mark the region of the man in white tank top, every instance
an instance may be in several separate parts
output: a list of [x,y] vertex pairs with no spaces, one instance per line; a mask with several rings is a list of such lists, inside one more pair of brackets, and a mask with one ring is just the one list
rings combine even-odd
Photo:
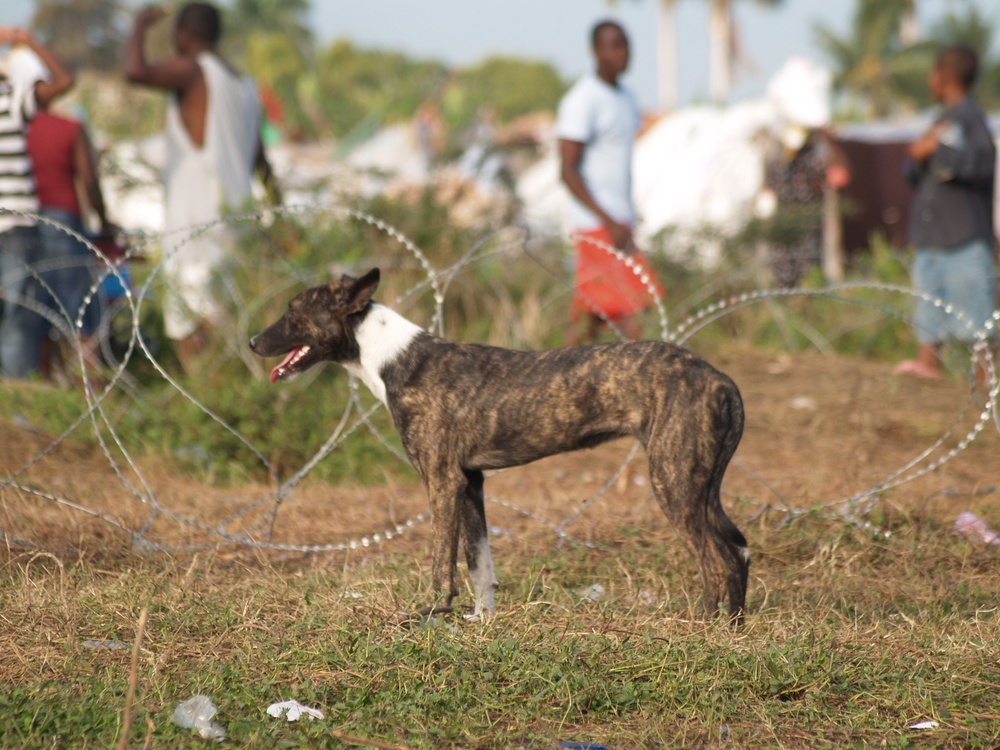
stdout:
[[253,81],[232,69],[216,52],[222,26],[217,9],[208,3],[188,3],[178,11],[174,31],[175,57],[156,63],[147,62],[144,51],[146,30],[168,12],[160,6],[149,6],[138,13],[125,55],[125,77],[130,81],[171,92],[166,121],[167,155],[163,173],[165,192],[164,274],[166,285],[164,312],[166,335],[177,342],[177,353],[185,370],[190,371],[205,342],[206,324],[218,321],[222,311],[212,287],[229,253],[229,242],[220,242],[219,230],[197,234],[198,229],[220,218],[226,210],[239,210],[251,195],[251,179],[256,168],[271,196],[277,198],[277,189],[260,140],[260,106]]

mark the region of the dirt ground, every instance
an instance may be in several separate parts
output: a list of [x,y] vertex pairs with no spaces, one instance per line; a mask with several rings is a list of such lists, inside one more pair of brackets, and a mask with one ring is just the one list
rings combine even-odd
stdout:
[[[986,394],[973,391],[961,377],[935,382],[896,378],[882,364],[815,354],[790,355],[730,347],[711,359],[740,384],[748,416],[743,441],[723,485],[725,505],[754,545],[749,523],[778,523],[787,508],[811,508],[863,493],[899,472],[905,479],[932,465],[967,438],[982,413]],[[384,533],[427,511],[426,501],[416,480],[359,488],[345,478],[344,486],[303,481],[277,508],[268,486],[210,487],[194,479],[176,476],[155,462],[143,461],[140,474],[125,466],[116,450],[117,471],[101,451],[69,438],[15,479],[18,484],[49,494],[41,497],[11,485],[0,490],[0,530],[10,545],[61,552],[123,548],[136,536],[155,545],[217,545],[222,539],[213,529],[237,535],[249,529],[254,538],[280,544],[334,546],[356,541],[363,555],[392,546],[426,545],[429,525],[417,522],[401,536],[385,542]],[[552,527],[565,523],[565,534],[578,541],[608,542],[631,529],[650,538],[673,534],[651,495],[641,447],[626,466],[632,443],[623,441],[588,451],[554,457],[526,467],[501,472],[487,479],[488,517],[498,554],[558,540]],[[937,469],[881,493],[878,501],[898,510],[931,513],[945,528],[962,510],[973,510],[995,526],[999,521],[1000,435],[992,418],[969,445]],[[11,422],[0,422],[0,470],[6,477],[42,451],[52,438]],[[277,560],[298,557],[302,551],[291,549],[268,553]],[[246,554],[246,547],[228,546],[234,555]],[[153,497],[160,510],[155,513],[144,497]],[[578,518],[567,520],[592,500]],[[386,451],[386,462],[399,461]]]

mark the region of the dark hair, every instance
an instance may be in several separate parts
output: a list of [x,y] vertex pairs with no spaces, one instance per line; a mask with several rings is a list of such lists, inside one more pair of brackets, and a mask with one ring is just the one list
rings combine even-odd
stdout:
[[176,28],[185,30],[200,41],[213,46],[218,43],[222,32],[220,15],[217,9],[211,4],[200,2],[192,2],[183,6],[177,15]]
[[966,90],[971,89],[977,79],[979,64],[978,57],[972,49],[964,45],[957,45],[945,49],[937,57],[936,66],[940,71],[948,73]]
[[591,34],[591,43],[593,48],[597,47],[598,41],[601,33],[607,29],[616,29],[628,38],[623,28],[618,22],[608,19],[597,23],[592,29]]

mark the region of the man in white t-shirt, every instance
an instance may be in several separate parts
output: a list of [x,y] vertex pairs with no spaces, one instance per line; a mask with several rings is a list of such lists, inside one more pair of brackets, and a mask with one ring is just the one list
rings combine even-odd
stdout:
[[597,72],[583,77],[569,90],[560,103],[556,128],[559,144],[562,179],[572,194],[569,217],[576,241],[576,279],[568,344],[576,344],[579,315],[584,312],[588,316],[587,339],[595,339],[601,320],[612,321],[628,339],[638,337],[640,330],[633,316],[650,304],[652,297],[638,275],[604,246],[613,247],[631,256],[642,272],[648,273],[655,292],[662,295],[662,289],[634,247],[632,232],[635,216],[631,194],[632,145],[642,120],[633,94],[618,81],[628,66],[630,52],[628,38],[620,25],[610,20],[596,24],[592,32],[592,46]]

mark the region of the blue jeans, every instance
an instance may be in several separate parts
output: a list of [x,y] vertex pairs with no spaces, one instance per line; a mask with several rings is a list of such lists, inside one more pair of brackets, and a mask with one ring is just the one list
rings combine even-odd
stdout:
[[[48,288],[43,290],[42,301],[61,321],[71,331],[76,330],[76,323],[83,301],[94,283],[94,264],[91,250],[71,235],[56,227],[40,221],[38,225],[40,244],[37,269]],[[62,209],[43,208],[39,214],[81,235],[85,232],[80,217]],[[99,316],[97,304],[93,299],[83,316],[81,334],[88,337],[94,330]],[[45,328],[45,334],[52,326],[50,322]]]
[[0,285],[3,297],[2,319],[0,323],[0,368],[4,377],[13,378],[24,378],[37,371],[39,363],[41,339],[46,323],[43,318],[21,304],[22,300],[38,303],[40,289],[39,284],[25,266],[35,266],[39,251],[39,243],[35,226],[25,227],[15,227],[0,234]]
[[952,338],[964,342],[973,342],[975,332],[980,331],[996,309],[996,269],[990,244],[984,240],[976,240],[958,247],[945,249],[921,247],[917,249],[912,272],[914,289],[951,306],[954,310],[962,313],[962,319],[946,312],[934,304],[918,298],[915,305],[914,326],[918,342],[925,344],[938,344]]

